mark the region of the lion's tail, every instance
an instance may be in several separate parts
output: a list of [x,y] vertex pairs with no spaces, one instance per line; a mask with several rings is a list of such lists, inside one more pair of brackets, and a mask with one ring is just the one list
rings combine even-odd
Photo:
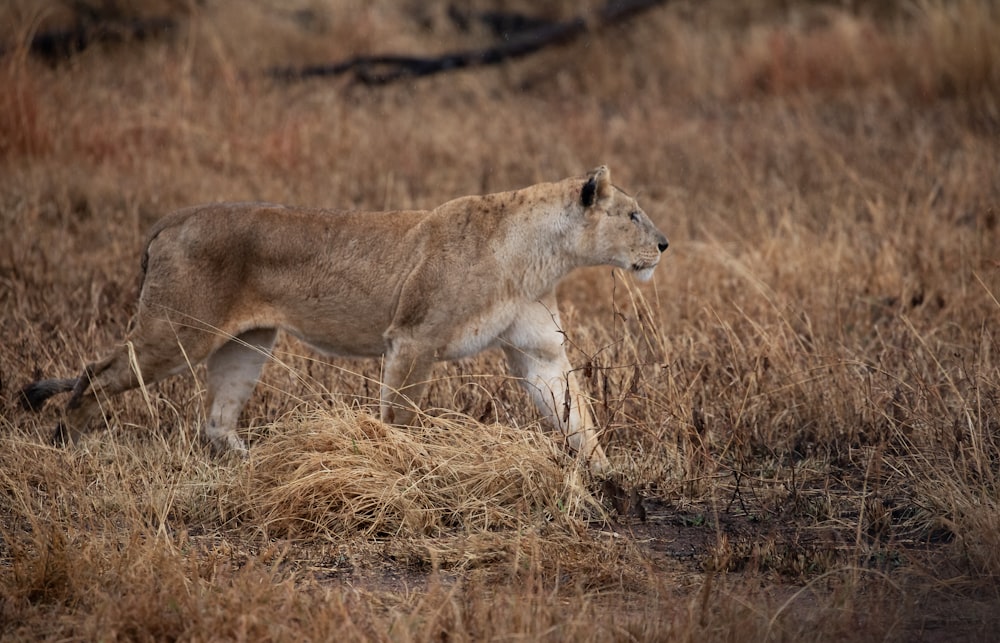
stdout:
[[50,397],[58,394],[72,391],[78,385],[79,377],[69,379],[57,379],[41,380],[28,384],[21,389],[19,399],[22,409],[33,411],[39,411]]

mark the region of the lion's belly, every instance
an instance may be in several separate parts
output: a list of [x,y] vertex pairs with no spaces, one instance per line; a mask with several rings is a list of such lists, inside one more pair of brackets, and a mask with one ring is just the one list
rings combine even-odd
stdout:
[[286,331],[320,352],[330,355],[345,357],[377,357],[385,354],[385,342],[380,334],[348,332],[316,333],[306,333],[294,327],[284,327]]
[[353,315],[344,310],[335,310],[326,309],[323,314],[303,316],[299,315],[284,315],[278,325],[284,330],[323,353],[346,357],[377,357],[385,354],[385,343],[384,334],[386,323],[376,315],[365,315],[363,310],[357,310]]
[[[302,293],[285,294],[273,286],[260,299],[267,301],[278,326],[321,352],[344,357],[376,357],[385,354],[385,331],[391,319],[391,289],[372,285],[360,286],[338,274],[323,280]],[[337,287],[325,287],[332,282]]]

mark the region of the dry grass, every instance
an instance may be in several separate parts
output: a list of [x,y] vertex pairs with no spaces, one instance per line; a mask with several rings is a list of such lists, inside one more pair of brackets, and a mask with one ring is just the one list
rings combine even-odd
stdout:
[[[101,3],[125,15],[173,15],[180,28],[160,40],[100,45],[52,67],[14,46],[0,60],[0,633],[6,639],[152,639],[535,640],[941,640],[987,638],[996,627],[1000,560],[1000,336],[1000,67],[1000,12],[987,0],[907,3],[724,2],[673,2],[634,21],[516,63],[372,90],[340,80],[273,84],[259,72],[273,65],[322,62],[357,53],[437,51],[483,44],[487,29],[456,30],[441,3],[270,3]],[[213,460],[193,438],[204,412],[197,378],[178,378],[107,404],[106,428],[69,451],[43,445],[57,411],[29,417],[16,407],[16,389],[38,375],[67,376],[119,339],[134,305],[139,254],[146,226],[172,208],[203,201],[256,199],[357,208],[432,206],[457,195],[512,188],[581,172],[605,161],[673,243],[653,284],[641,287],[605,268],[579,272],[560,290],[571,359],[582,371],[613,462],[643,498],[647,521],[608,516],[593,481],[558,456],[497,354],[438,367],[419,428],[389,428],[370,418],[380,364],[320,359],[285,339],[244,417],[253,447],[246,463]],[[0,35],[7,44],[71,20],[67,5],[15,1],[0,10]],[[573,13],[573,3],[554,3],[553,16]]]

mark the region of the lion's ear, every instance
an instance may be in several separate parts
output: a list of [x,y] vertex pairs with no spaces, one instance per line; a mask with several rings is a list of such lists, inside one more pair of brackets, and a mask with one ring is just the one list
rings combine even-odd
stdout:
[[607,166],[603,165],[589,172],[587,181],[585,182],[581,191],[581,202],[584,207],[590,208],[596,203],[610,198],[612,194],[613,188],[610,178],[610,172]]

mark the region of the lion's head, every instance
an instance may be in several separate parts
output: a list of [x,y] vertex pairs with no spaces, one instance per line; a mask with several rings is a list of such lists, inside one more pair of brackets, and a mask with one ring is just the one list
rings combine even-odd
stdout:
[[585,222],[579,229],[578,247],[583,261],[592,265],[611,265],[630,271],[642,282],[650,279],[663,251],[668,247],[668,239],[652,222],[634,198],[612,184],[609,169],[605,166],[600,166],[589,173],[579,192],[579,202]]

